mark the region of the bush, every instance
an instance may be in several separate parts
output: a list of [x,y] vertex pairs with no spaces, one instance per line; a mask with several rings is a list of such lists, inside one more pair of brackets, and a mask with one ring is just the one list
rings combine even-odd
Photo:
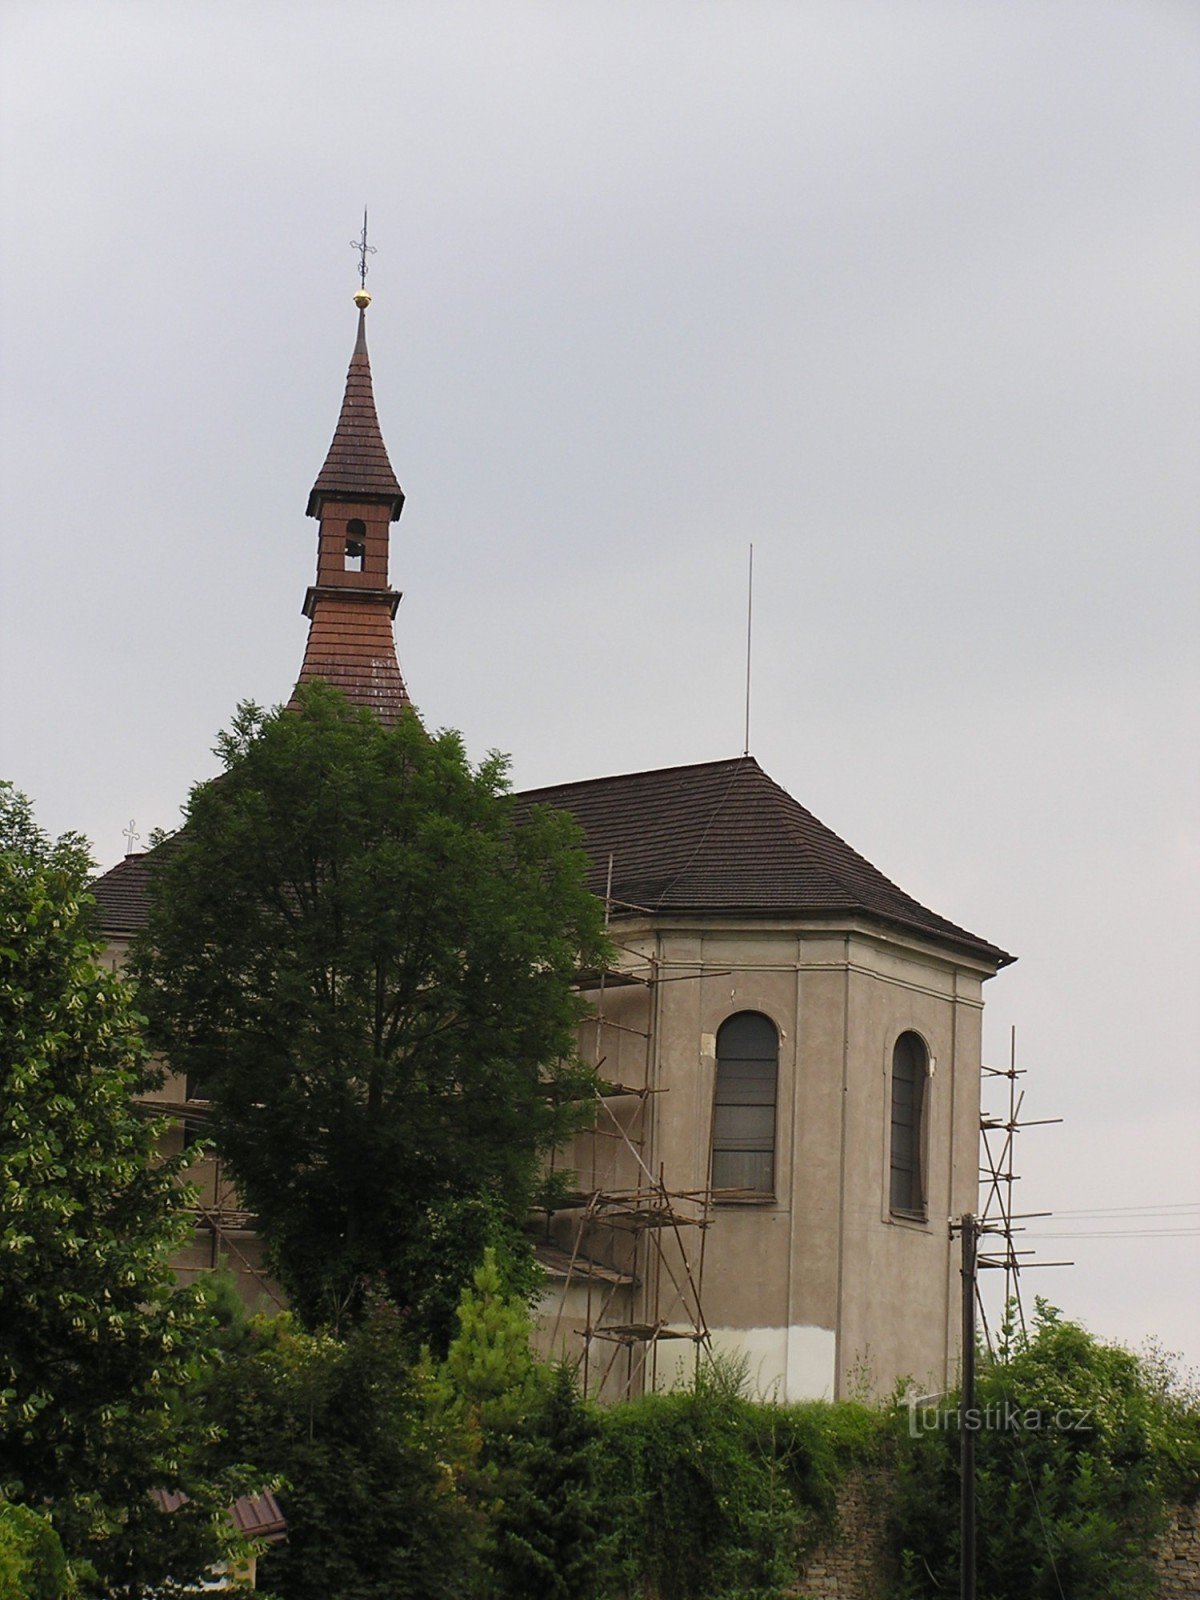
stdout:
[[253,1320],[245,1331],[233,1330],[227,1368],[207,1394],[208,1408],[226,1424],[232,1450],[253,1448],[258,1461],[281,1481],[277,1496],[288,1523],[288,1541],[268,1553],[259,1565],[262,1588],[285,1600],[455,1600],[468,1593],[476,1538],[470,1511],[462,1501],[420,1378],[409,1366],[400,1317],[387,1306],[378,1306],[344,1339],[301,1331],[290,1316]]
[[0,1600],[65,1600],[74,1590],[60,1540],[47,1518],[26,1507],[0,1502]]
[[[1064,1593],[1076,1600],[1141,1600],[1156,1593],[1150,1547],[1168,1501],[1200,1483],[1200,1412],[1154,1365],[1125,1350],[1105,1345],[1040,1302],[1032,1333],[1000,1360],[980,1359],[976,1401],[983,1425],[977,1435],[977,1556],[979,1592],[993,1600],[1056,1600]],[[903,1600],[922,1600],[954,1590],[959,1573],[959,1435],[957,1427],[924,1428],[918,1411],[916,1433],[903,1412],[894,1529]],[[959,1400],[952,1394],[940,1409],[953,1419]]]
[[613,1522],[607,1552],[606,1591],[614,1595],[650,1593],[667,1600],[766,1600],[793,1590],[800,1555],[834,1528],[837,1489],[850,1466],[876,1458],[881,1438],[878,1416],[855,1404],[782,1407],[748,1402],[721,1383],[702,1379],[695,1389],[634,1400],[602,1414],[601,1501]]

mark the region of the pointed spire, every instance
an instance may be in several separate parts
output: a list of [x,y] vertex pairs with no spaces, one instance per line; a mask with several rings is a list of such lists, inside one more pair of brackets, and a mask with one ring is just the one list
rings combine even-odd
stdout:
[[399,518],[405,497],[392,468],[377,418],[365,330],[365,310],[371,296],[362,290],[354,297],[360,309],[357,336],[350,362],[342,408],[328,454],[309,496],[307,515],[320,518],[324,501],[331,498],[359,501],[382,501],[388,504],[390,521]]
[[372,709],[386,725],[394,722],[412,706],[396,657],[393,621],[401,596],[389,585],[389,524],[400,515],[404,497],[389,460],[376,415],[366,343],[364,313],[371,296],[362,287],[354,296],[360,318],[341,411],[330,450],[309,498],[308,515],[319,518],[316,582],[308,588],[303,610],[311,625],[297,686],[320,678],[342,691],[352,703]]

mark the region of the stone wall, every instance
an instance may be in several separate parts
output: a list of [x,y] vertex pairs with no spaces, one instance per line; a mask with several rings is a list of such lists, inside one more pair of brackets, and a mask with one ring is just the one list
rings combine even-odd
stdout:
[[[888,1600],[890,1590],[887,1557],[887,1522],[890,1500],[890,1485],[887,1470],[851,1475],[838,1495],[838,1534],[815,1549],[804,1563],[794,1593],[796,1600]],[[1156,1543],[1154,1557],[1159,1576],[1158,1600],[1200,1600],[1200,1501],[1170,1510],[1166,1528]]]
[[886,1525],[890,1502],[890,1486],[887,1473],[883,1470],[851,1475],[838,1493],[838,1535],[817,1547],[805,1561],[794,1594],[804,1600],[887,1600]]
[[1159,1600],[1200,1600],[1200,1501],[1188,1506],[1174,1508],[1169,1514],[1166,1528],[1157,1543],[1155,1561],[1160,1574]]

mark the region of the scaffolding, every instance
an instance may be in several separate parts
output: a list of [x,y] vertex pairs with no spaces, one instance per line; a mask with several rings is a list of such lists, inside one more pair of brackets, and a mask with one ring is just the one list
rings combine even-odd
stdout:
[[[253,1281],[260,1293],[270,1299],[281,1311],[287,1305],[275,1288],[267,1268],[251,1259],[244,1245],[258,1237],[258,1217],[239,1203],[234,1186],[224,1178],[220,1155],[213,1153],[207,1158],[201,1178],[212,1178],[202,1186],[193,1179],[194,1198],[181,1209],[192,1217],[193,1237],[198,1246],[207,1237],[207,1265],[175,1263],[174,1269],[179,1277],[214,1270],[225,1262],[234,1262],[236,1272]],[[209,1119],[210,1111],[206,1101],[189,1100],[180,1101],[143,1098],[134,1102],[141,1114],[181,1129],[184,1150]]]
[[[577,990],[595,995],[593,1014],[584,1026],[592,1030],[591,1062],[596,1076],[594,1122],[575,1137],[587,1143],[588,1185],[550,1198],[546,1208],[545,1241],[539,1253],[560,1285],[558,1306],[549,1338],[558,1349],[573,1290],[583,1297],[580,1349],[566,1354],[578,1373],[583,1393],[616,1400],[660,1385],[660,1349],[665,1343],[691,1343],[694,1371],[712,1345],[702,1300],[705,1237],[713,1216],[711,1190],[670,1188],[662,1164],[652,1165],[654,1102],[660,1091],[655,1082],[655,1025],[661,983],[694,980],[699,974],[663,976],[654,956],[619,946],[631,965],[578,975]],[[623,990],[636,993],[635,1015],[618,1018],[608,1009],[611,994]],[[556,1232],[567,1239],[563,1249],[554,1244]],[[614,1059],[617,1071],[605,1075]]]
[[1009,1062],[1007,1068],[981,1067],[984,1082],[999,1080],[1006,1086],[1003,1092],[1006,1103],[998,1113],[980,1109],[980,1206],[977,1232],[995,1242],[977,1253],[975,1268],[1004,1272],[1002,1312],[1004,1329],[1019,1327],[1022,1337],[1028,1333],[1021,1291],[1021,1271],[1033,1268],[1074,1265],[1070,1262],[1039,1262],[1031,1260],[1034,1250],[1017,1246],[1028,1221],[1049,1217],[1049,1212],[1018,1213],[1014,1209],[1014,1188],[1020,1177],[1014,1168],[1017,1135],[1031,1127],[1061,1124],[1062,1118],[1029,1118],[1022,1116],[1026,1091],[1017,1084],[1026,1072],[1016,1064],[1016,1026],[1010,1030]]

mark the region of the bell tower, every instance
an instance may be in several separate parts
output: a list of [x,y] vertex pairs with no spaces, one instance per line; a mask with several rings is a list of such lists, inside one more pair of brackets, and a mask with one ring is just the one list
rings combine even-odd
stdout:
[[317,578],[307,592],[302,610],[311,623],[297,686],[319,678],[343,692],[353,704],[370,708],[387,725],[413,707],[397,662],[392,624],[401,596],[389,583],[389,525],[400,517],[405,498],[390,462],[377,419],[366,338],[366,310],[372,296],[363,287],[353,296],[358,309],[357,337],[350,361],[343,403],[328,455],[310,493],[306,514],[319,520]]

